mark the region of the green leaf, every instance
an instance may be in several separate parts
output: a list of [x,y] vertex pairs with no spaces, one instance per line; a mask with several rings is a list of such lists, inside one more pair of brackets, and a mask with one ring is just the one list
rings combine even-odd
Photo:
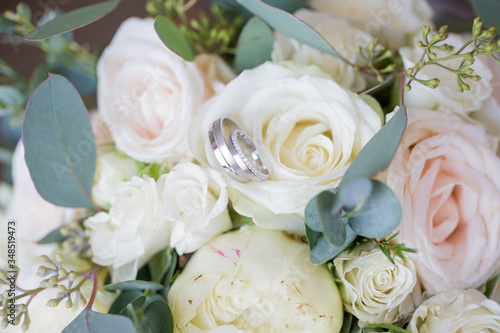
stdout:
[[134,300],[143,295],[143,292],[139,290],[133,289],[129,289],[131,290],[123,290],[120,294],[115,300],[111,306],[108,312],[108,313],[113,314],[120,314],[127,306],[130,303]]
[[160,290],[164,287],[160,284],[148,281],[135,280],[131,280],[129,281],[125,281],[112,284],[104,285],[104,289],[108,291],[127,290],[135,289],[136,290],[142,290],[146,289],[155,290]]
[[274,40],[271,29],[269,27],[266,23],[257,17],[253,17],[244,27],[239,37],[238,44],[238,48],[235,60],[236,71],[239,73],[246,69],[250,69],[256,67],[265,62],[271,59],[271,54],[273,47]]
[[267,4],[260,0],[235,0],[241,5],[262,19],[273,28],[300,42],[311,46],[319,50],[334,56],[338,56],[337,52],[334,49],[319,33],[304,22],[293,15],[285,11]]
[[164,286],[162,293],[165,299],[169,298],[168,297],[168,290],[169,292],[171,282],[177,267],[177,263],[178,259],[177,253],[173,250],[171,253],[171,258],[169,262],[168,270],[166,271],[163,284]]
[[336,195],[328,191],[324,191],[317,196],[317,206],[320,226],[323,232],[329,242],[335,246],[340,246],[346,241],[346,230],[345,225],[342,219],[342,206],[338,204],[340,201],[335,201]]
[[29,41],[34,41],[41,40],[68,32],[87,25],[101,18],[116,8],[121,0],[112,0],[83,7],[59,16],[26,34],[25,39]]
[[[64,333],[107,333],[111,332],[130,333],[136,333],[136,330],[131,320],[123,316],[108,314],[97,313],[86,308],[61,332]],[[88,316],[88,322],[87,319],[87,314]]]
[[348,182],[356,178],[363,177],[369,178],[386,168],[390,163],[398,146],[406,126],[407,118],[405,106],[401,106],[398,112],[392,118],[389,122],[385,124],[367,144],[363,147],[349,167],[343,177],[339,187]]
[[369,238],[381,238],[391,233],[399,224],[401,219],[402,213],[401,207],[398,200],[392,191],[383,183],[372,179],[373,188],[370,195],[361,209],[358,213],[348,219],[349,226],[359,235]]
[[172,257],[170,248],[162,250],[153,256],[153,258],[147,263],[151,276],[151,281],[157,283],[161,283],[165,274],[168,270],[168,266]]
[[325,236],[320,237],[315,244],[311,251],[310,255],[310,259],[313,264],[321,264],[336,257],[343,252],[346,247],[356,238],[356,235],[350,227],[346,225],[346,238],[344,242],[341,246],[334,246],[327,240]]
[[500,274],[498,274],[495,276],[486,283],[485,288],[484,294],[487,298],[491,298],[496,287],[500,279]]
[[47,235],[37,242],[37,244],[43,244],[60,243],[64,241],[69,237],[67,236],[63,236],[60,231],[60,227],[48,233]]
[[338,206],[341,206],[344,210],[348,212],[356,208],[361,207],[365,203],[367,198],[371,195],[373,189],[372,180],[369,178],[357,178],[343,184],[343,186],[339,187],[335,195],[335,200]]
[[400,327],[388,324],[369,324],[363,327],[366,328],[375,328],[392,330],[397,332],[406,333],[411,333],[411,332],[405,329],[401,328]]
[[147,306],[144,312],[145,320],[148,326],[151,330],[151,332],[158,333],[173,333],[174,322],[172,314],[170,309],[167,303],[160,300],[156,300]]
[[12,86],[4,85],[0,85],[0,117],[8,115],[15,115],[16,113],[20,113],[24,111],[25,97],[23,93],[18,89]]
[[498,26],[500,25],[500,19],[498,15],[500,11],[500,1],[496,0],[472,0],[470,1],[475,12],[487,26],[490,27],[495,25]]
[[133,312],[137,312],[138,310],[142,308],[146,300],[146,296],[142,295],[141,295],[130,302],[120,313],[120,315],[126,316],[128,311],[127,308],[130,307],[133,309]]
[[166,17],[162,16],[157,16],[154,25],[156,32],[164,44],[173,52],[187,61],[193,61],[195,57],[195,53],[192,48],[188,40],[184,34],[177,26],[173,21]]
[[35,186],[40,195],[46,200],[56,205],[67,207],[93,207],[90,195],[96,166],[96,151],[95,142],[87,111],[81,98],[72,84],[62,76],[49,74],[49,78],[38,86],[33,93],[26,108],[23,130],[23,140],[25,148],[25,159]]

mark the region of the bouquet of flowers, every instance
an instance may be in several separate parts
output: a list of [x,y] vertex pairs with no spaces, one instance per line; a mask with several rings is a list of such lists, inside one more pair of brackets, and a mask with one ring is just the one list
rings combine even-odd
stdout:
[[470,1],[478,17],[463,31],[433,24],[433,10],[425,0],[268,0],[213,0],[149,0],[144,4],[151,17],[125,19],[105,50],[95,52],[73,40],[72,31],[104,16],[120,4],[115,0],[90,5],[65,13],[49,11],[36,18],[25,3],[0,18],[2,42],[30,44],[47,54],[28,81],[0,59],[0,117],[21,137],[12,154],[5,143],[0,150],[0,164],[11,165],[13,186],[0,182],[1,257],[0,266],[0,320],[2,329],[42,332],[348,332],[500,332],[500,149],[500,95],[496,86],[500,76],[497,35],[499,1]]

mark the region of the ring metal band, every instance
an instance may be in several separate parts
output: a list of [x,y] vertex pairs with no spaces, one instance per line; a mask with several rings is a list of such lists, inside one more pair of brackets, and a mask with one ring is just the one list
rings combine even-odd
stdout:
[[250,180],[261,181],[266,179],[269,174],[268,170],[261,161],[258,153],[253,142],[244,133],[236,123],[228,118],[221,118],[213,122],[209,130],[209,139],[216,158],[220,165],[234,177],[237,181],[245,182]]

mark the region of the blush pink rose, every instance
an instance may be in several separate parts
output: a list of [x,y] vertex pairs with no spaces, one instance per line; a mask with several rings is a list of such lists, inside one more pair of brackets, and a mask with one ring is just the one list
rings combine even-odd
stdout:
[[500,160],[496,155],[498,141],[486,133],[484,127],[477,123],[468,122],[456,115],[416,109],[408,109],[408,126],[396,155],[387,172],[387,183],[399,198],[403,209],[403,216],[400,228],[400,236],[407,246],[419,251],[410,257],[414,262],[423,285],[432,294],[451,288],[477,288],[488,280],[500,267]]

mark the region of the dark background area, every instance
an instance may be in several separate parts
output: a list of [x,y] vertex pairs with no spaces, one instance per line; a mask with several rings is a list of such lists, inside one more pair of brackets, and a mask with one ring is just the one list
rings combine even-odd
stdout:
[[[126,18],[134,16],[141,17],[145,17],[147,14],[145,10],[145,0],[123,0],[116,9],[100,20],[74,31],[75,40],[84,43],[88,43],[92,50],[99,45],[106,45],[111,39],[119,26]],[[41,60],[43,56],[43,52],[36,48],[24,45],[5,45],[0,45],[0,56],[10,64],[20,71],[24,76],[29,77],[34,69]],[[70,11],[77,8],[96,3],[103,2],[103,0],[25,0],[23,2],[29,5],[32,10],[32,14],[34,18],[40,17],[46,8],[52,9],[56,8],[65,11]],[[3,12],[8,9],[14,10],[20,0],[0,0],[0,11]]]

